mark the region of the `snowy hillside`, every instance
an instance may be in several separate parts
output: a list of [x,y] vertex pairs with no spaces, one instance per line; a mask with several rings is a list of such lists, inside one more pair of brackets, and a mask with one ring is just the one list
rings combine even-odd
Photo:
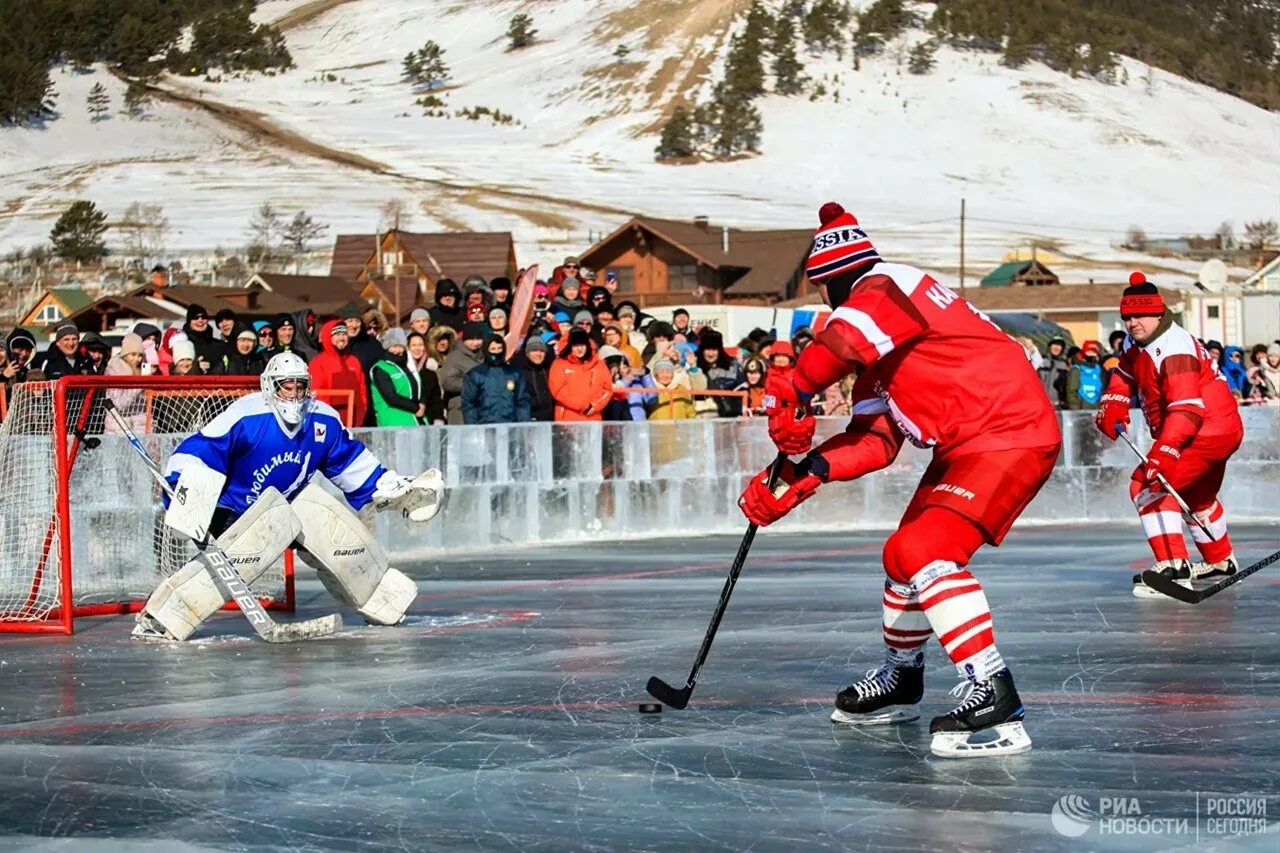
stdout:
[[[259,7],[261,19],[304,19],[285,31],[297,68],[281,75],[219,80],[168,78],[161,84],[175,94],[245,111],[239,127],[189,105],[157,103],[148,122],[116,116],[95,124],[84,114],[84,95],[95,80],[110,86],[117,106],[123,87],[102,71],[90,76],[56,75],[62,117],[43,130],[0,130],[0,251],[47,235],[51,215],[72,198],[90,197],[114,215],[134,200],[161,201],[175,227],[172,245],[192,248],[239,247],[251,210],[264,200],[308,212],[340,231],[373,229],[383,202],[395,196],[411,203],[411,228],[501,228],[515,231],[522,255],[584,248],[590,231],[612,230],[631,211],[681,218],[698,214],[742,226],[809,227],[821,202],[836,197],[857,213],[882,248],[946,270],[957,264],[959,199],[967,198],[970,263],[990,262],[1029,237],[1060,240],[1083,276],[1128,261],[1109,247],[1135,223],[1154,236],[1213,231],[1221,221],[1280,217],[1280,116],[1126,59],[1124,86],[1070,78],[1034,63],[1016,71],[1000,66],[997,55],[940,50],[931,75],[907,74],[905,52],[926,34],[910,32],[855,71],[849,58],[804,57],[808,76],[826,80],[827,97],[762,98],[763,155],[732,162],[673,167],[653,162],[656,127],[673,100],[704,97],[718,70],[712,60],[743,4],[726,0],[545,0],[536,4],[487,0],[330,0],[319,4],[277,0]],[[429,38],[441,44],[453,74],[442,96],[449,112],[483,106],[515,116],[515,124],[424,116],[412,86],[401,78],[401,58]],[[518,10],[532,14],[538,41],[524,50],[508,51],[504,30]],[[631,49],[624,63],[613,58],[619,43]]]

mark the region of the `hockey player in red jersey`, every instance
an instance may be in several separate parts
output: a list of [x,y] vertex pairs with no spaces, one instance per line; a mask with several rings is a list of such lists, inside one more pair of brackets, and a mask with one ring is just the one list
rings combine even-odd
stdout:
[[[891,464],[906,439],[934,455],[898,527],[885,543],[883,557],[887,578],[883,600],[884,664],[837,695],[833,722],[877,724],[915,720],[923,691],[924,645],[935,634],[969,687],[959,707],[931,722],[933,752],[951,756],[1006,754],[1031,748],[1021,722],[1025,713],[1009,671],[995,645],[992,617],[980,583],[965,567],[983,543],[997,545],[1050,475],[1062,442],[1057,417],[1021,347],[963,299],[919,268],[884,262],[855,218],[834,202],[823,205],[806,272],[835,311],[788,375],[769,378],[765,395],[770,434],[779,450],[789,455],[807,454],[799,464],[786,463],[776,489],[767,487],[768,471],[752,478],[739,502],[749,520],[761,526],[777,521],[827,482],[852,480]],[[811,397],[849,374],[856,374],[852,418],[846,430],[811,451],[815,424],[808,408]],[[972,733],[995,728],[995,739],[979,744]]]
[[[1243,441],[1243,427],[1236,402],[1212,357],[1191,334],[1172,320],[1157,288],[1136,271],[1122,297],[1121,313],[1128,335],[1096,416],[1097,427],[1113,441],[1128,423],[1131,399],[1137,397],[1154,441],[1145,463],[1134,470],[1129,488],[1155,559],[1154,570],[1185,584],[1194,578],[1232,575],[1237,569],[1222,506],[1218,499],[1227,461]],[[1183,516],[1175,499],[1166,492],[1159,480],[1161,476],[1184,500],[1212,537],[1193,524],[1190,532],[1203,561],[1191,564],[1183,535]],[[1141,597],[1161,595],[1144,584],[1138,574],[1134,579],[1134,594]]]

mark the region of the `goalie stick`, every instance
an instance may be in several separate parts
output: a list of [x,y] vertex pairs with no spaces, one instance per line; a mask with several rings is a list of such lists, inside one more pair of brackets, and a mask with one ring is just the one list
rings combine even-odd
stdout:
[[[259,636],[270,643],[283,643],[299,641],[333,634],[341,628],[343,623],[339,613],[300,622],[280,624],[273,621],[233,565],[225,552],[206,530],[201,537],[192,539],[199,552],[197,559],[204,567],[225,599],[234,600]],[[103,405],[133,447],[145,462],[149,471],[171,501],[177,499],[164,474],[119,412],[110,398],[105,398]]]
[[[678,710],[686,708],[696,684],[701,669],[707,658],[717,630],[727,608],[730,598],[756,534],[758,527],[753,522],[747,528],[727,578],[695,662],[683,688],[677,689],[655,676],[651,677],[646,686],[647,692],[664,704]],[[769,472],[768,485],[771,491],[776,484],[787,456],[780,452]]]

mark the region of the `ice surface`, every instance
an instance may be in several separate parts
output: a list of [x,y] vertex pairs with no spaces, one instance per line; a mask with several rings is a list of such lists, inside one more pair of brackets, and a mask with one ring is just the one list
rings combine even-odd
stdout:
[[[1200,606],[1131,597],[1129,575],[1149,558],[1134,528],[1018,528],[1003,548],[982,552],[973,565],[992,603],[1000,648],[1015,670],[1035,748],[1024,756],[956,762],[928,753],[927,718],[950,708],[955,672],[931,645],[923,721],[875,732],[832,727],[827,718],[834,693],[880,659],[881,532],[759,536],[689,710],[637,714],[650,674],[678,683],[687,673],[737,542],[736,536],[588,544],[407,565],[422,588],[406,629],[364,627],[349,611],[341,635],[312,643],[273,647],[250,638],[247,624],[232,614],[219,615],[189,644],[177,647],[129,642],[129,617],[82,620],[73,638],[0,638],[0,847],[27,850],[420,850],[449,848],[543,850],[1162,850],[1199,848],[1276,851],[1280,794],[1280,648],[1276,610],[1280,581],[1270,568]],[[1049,817],[1054,803],[1066,795],[1134,797],[1145,815],[1189,820],[1186,834],[1062,836]],[[1222,839],[1196,818],[1196,794],[1265,795],[1271,834]],[[1237,551],[1247,562],[1280,547],[1275,526],[1236,525]],[[316,581],[302,575],[299,619],[336,609]]]

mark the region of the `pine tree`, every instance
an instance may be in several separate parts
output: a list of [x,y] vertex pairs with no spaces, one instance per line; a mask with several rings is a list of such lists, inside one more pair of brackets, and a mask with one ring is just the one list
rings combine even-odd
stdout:
[[110,99],[104,86],[100,83],[95,83],[91,89],[86,101],[88,109],[94,122],[100,121],[105,118],[110,106]]
[[1014,28],[1010,32],[1004,48],[1002,63],[1008,67],[1013,68],[1019,68],[1026,64],[1031,58],[1032,44],[1025,30],[1018,28]]
[[775,24],[772,45],[772,53],[774,54],[773,71],[775,79],[774,90],[777,94],[787,96],[798,95],[803,89],[802,66],[796,54],[795,39],[795,27],[791,17],[780,15]]
[[299,211],[284,229],[282,236],[282,242],[294,258],[306,253],[310,242],[321,235],[328,229],[327,225],[315,222],[313,218],[304,211]]
[[754,0],[753,5],[749,8],[744,29],[742,34],[749,44],[758,51],[762,50],[774,25],[773,19],[759,0]]
[[533,26],[531,15],[520,13],[513,16],[509,23],[506,34],[509,39],[511,49],[520,49],[529,45],[533,42],[537,32]]
[[931,40],[915,44],[911,49],[909,55],[908,69],[911,74],[924,75],[932,71],[936,64],[935,56],[936,48],[936,43]]
[[659,143],[655,151],[656,159],[660,161],[675,158],[689,157],[696,153],[696,147],[692,115],[686,107],[678,106],[662,128]]
[[845,43],[845,34],[851,19],[851,13],[848,5],[840,0],[816,0],[804,16],[803,27],[803,38],[812,52],[820,52],[834,51],[842,57]]
[[724,81],[729,91],[736,96],[749,99],[764,93],[764,73],[759,43],[748,37],[745,32],[732,37],[729,57],[726,62]]
[[716,153],[723,158],[746,151],[759,151],[762,128],[761,116],[750,99],[736,96],[721,84],[717,89],[715,100],[719,105],[718,124],[713,146]]
[[48,116],[53,110],[55,102],[52,83],[49,76],[47,61],[31,59],[11,50],[0,50],[0,124],[23,124]]
[[66,260],[79,262],[99,260],[108,253],[103,238],[107,228],[107,217],[93,202],[81,200],[73,203],[57,220],[50,233],[50,238],[56,255]]
[[405,76],[416,85],[424,85],[430,89],[442,85],[449,76],[449,69],[443,58],[444,51],[435,41],[427,41],[422,48],[407,55],[403,62]]
[[131,80],[128,85],[124,97],[124,106],[127,113],[131,118],[140,119],[145,115],[145,106],[150,103],[150,92],[145,84],[137,80]]

